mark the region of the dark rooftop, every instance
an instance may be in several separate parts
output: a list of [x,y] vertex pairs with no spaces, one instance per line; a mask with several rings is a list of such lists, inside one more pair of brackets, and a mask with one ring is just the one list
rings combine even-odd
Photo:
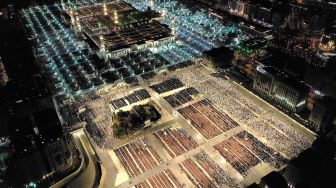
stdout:
[[261,181],[267,185],[267,187],[272,188],[287,188],[287,184],[285,180],[281,174],[277,172],[273,171],[272,172],[268,174],[262,178],[261,177]]
[[234,51],[229,48],[224,46],[222,46],[217,48],[211,48],[213,49],[204,52],[204,54],[209,56],[216,57],[225,55],[225,54],[233,52]]
[[280,80],[280,81],[290,87],[299,91],[304,91],[302,92],[307,91],[307,93],[310,89],[311,88],[302,82],[296,80],[290,77],[287,77]]
[[290,161],[290,164],[294,166],[300,172],[299,174],[302,181],[298,183],[303,185],[308,184],[312,187],[336,187],[336,182],[333,180],[336,176],[336,162],[335,158],[336,152],[336,145],[335,141],[325,137],[321,137],[313,142],[312,147],[304,151],[296,158]]
[[14,146],[15,150],[19,153],[29,152],[34,150],[47,143],[51,142],[55,140],[62,135],[61,124],[56,112],[55,109],[45,109],[45,110],[37,112],[33,114],[11,120],[9,128],[10,130],[10,137]]
[[[258,68],[259,72],[261,72],[269,75],[270,76],[274,77],[276,79],[282,79],[288,77],[285,73],[273,67],[269,66],[261,66],[259,67]],[[266,72],[263,72],[264,71]]]

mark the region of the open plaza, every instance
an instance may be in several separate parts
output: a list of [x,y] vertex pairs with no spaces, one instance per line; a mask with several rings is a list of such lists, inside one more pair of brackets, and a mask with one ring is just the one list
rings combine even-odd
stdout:
[[[293,158],[310,146],[315,139],[315,135],[287,116],[234,82],[225,78],[215,77],[210,70],[202,65],[194,65],[175,71],[168,75],[161,74],[135,87],[118,89],[115,95],[108,92],[100,95],[99,99],[87,102],[84,106],[92,111],[94,115],[93,119],[104,140],[104,152],[108,152],[107,160],[111,160],[115,169],[113,185],[119,187],[244,187],[256,181],[273,170],[281,170],[289,159]],[[162,118],[147,129],[143,129],[123,140],[115,139],[112,134],[111,115],[116,109],[111,101],[116,101],[122,99],[126,101],[120,108],[127,111],[135,104],[128,102],[127,98],[135,93],[142,93],[143,97],[138,96],[137,104],[145,104],[150,101],[157,105]]]

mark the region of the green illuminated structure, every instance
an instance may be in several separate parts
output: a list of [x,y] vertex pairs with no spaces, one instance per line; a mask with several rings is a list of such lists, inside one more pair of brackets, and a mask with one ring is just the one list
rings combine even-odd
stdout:
[[241,52],[249,56],[253,56],[257,55],[263,50],[267,48],[267,43],[266,39],[260,38],[251,38],[249,39],[240,41],[239,45],[238,43],[238,48],[239,48]]

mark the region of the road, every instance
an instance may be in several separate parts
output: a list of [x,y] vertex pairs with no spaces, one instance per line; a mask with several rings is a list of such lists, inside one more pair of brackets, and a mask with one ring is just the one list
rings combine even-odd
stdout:
[[85,167],[81,173],[68,184],[68,187],[78,188],[76,187],[84,188],[88,188],[97,187],[98,183],[97,180],[99,181],[101,174],[100,176],[99,170],[100,172],[99,161],[96,156],[95,152],[91,144],[83,130],[84,129],[80,129],[78,130],[73,132],[72,134],[74,137],[76,143],[80,152],[83,156],[84,157]]

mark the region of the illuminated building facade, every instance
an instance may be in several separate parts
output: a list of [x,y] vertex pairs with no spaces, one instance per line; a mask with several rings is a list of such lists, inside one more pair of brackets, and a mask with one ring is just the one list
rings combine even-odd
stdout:
[[249,14],[246,13],[248,13],[246,7],[245,9],[246,2],[238,0],[229,0],[227,5],[230,11],[234,13],[239,16],[246,18],[248,18]]
[[336,34],[325,34],[323,35],[322,35],[319,46],[319,49],[324,52],[336,52]]
[[278,104],[290,111],[295,112],[301,111],[306,105],[306,101],[307,95],[309,91],[309,87],[302,83],[294,80],[284,73],[270,67],[266,67],[262,65],[258,67],[255,75],[253,85],[254,90],[260,94],[265,97],[273,100]]
[[233,13],[238,16],[242,17],[246,19],[252,19],[253,21],[262,22],[266,23],[271,24],[272,20],[272,8],[269,6],[265,7],[264,4],[271,4],[268,2],[263,2],[253,1],[233,0],[228,0],[228,2],[227,6],[230,12]]
[[263,65],[259,66],[258,65],[257,70],[254,79],[253,88],[257,91],[264,96],[265,96],[269,97],[274,95],[274,90],[277,80],[286,75],[283,73],[271,67],[261,66]]
[[280,105],[293,112],[297,112],[300,111],[305,108],[307,95],[309,91],[309,87],[302,83],[294,80],[290,78],[286,78],[278,81],[274,90],[274,98],[276,102],[280,104]]
[[8,76],[5,68],[1,60],[1,56],[0,59],[0,87],[3,86],[5,86],[8,81],[9,81],[9,77]]
[[336,100],[328,96],[325,96],[321,99],[319,99],[315,101],[313,108],[311,112],[308,120],[313,129],[317,131],[328,131],[328,129],[333,129],[331,128],[335,127],[336,121]]

